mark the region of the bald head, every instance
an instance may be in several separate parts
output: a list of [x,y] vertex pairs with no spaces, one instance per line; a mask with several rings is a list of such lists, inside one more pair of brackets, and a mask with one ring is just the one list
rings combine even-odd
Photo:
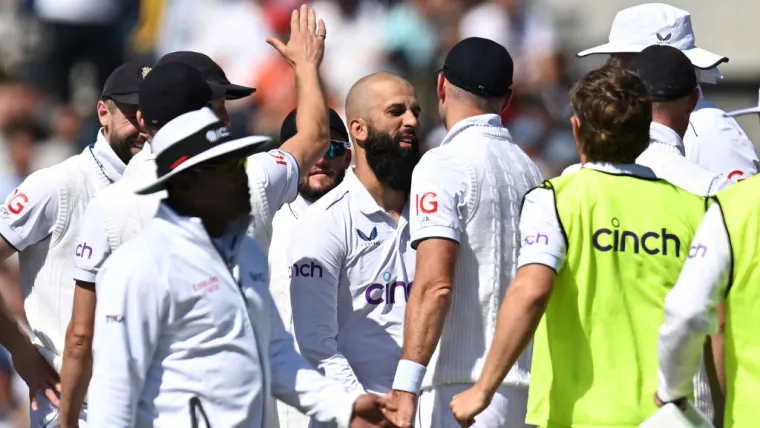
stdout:
[[349,121],[353,119],[362,118],[366,119],[369,115],[372,108],[383,103],[389,94],[400,92],[409,92],[414,93],[414,89],[408,81],[401,77],[392,73],[386,72],[378,72],[366,76],[358,80],[351,88],[348,93],[346,101],[346,116]]

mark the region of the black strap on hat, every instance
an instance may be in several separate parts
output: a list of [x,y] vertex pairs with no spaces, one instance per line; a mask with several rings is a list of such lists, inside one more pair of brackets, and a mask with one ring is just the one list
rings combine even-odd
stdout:
[[234,138],[226,127],[222,122],[216,122],[201,129],[166,148],[156,156],[157,172],[158,176],[161,177],[167,174],[189,159],[199,155],[217,145],[233,140]]

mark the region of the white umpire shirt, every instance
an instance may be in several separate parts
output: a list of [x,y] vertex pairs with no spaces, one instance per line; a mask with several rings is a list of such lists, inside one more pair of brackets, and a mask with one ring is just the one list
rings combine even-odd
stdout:
[[327,380],[294,351],[292,337],[285,332],[268,290],[268,272],[266,256],[257,243],[244,235],[245,224],[241,222],[240,231],[212,241],[199,219],[180,216],[162,204],[156,216],[139,235],[124,244],[102,267],[96,281],[98,299],[93,346],[93,374],[89,390],[90,404],[89,425],[99,427],[190,427],[189,399],[197,396],[214,427],[266,428],[273,395],[320,421],[336,423],[341,427],[348,427],[356,394],[347,393],[338,382]]
[[734,118],[724,116],[724,111],[720,109],[705,99],[700,91],[700,98],[695,110],[690,115],[690,124],[684,137],[685,153],[686,158],[713,172],[721,174],[734,183],[757,174],[760,166],[753,144]]
[[[652,122],[650,126],[650,143],[646,150],[636,159],[636,164],[648,167],[654,172],[655,176],[689,192],[701,196],[709,196],[714,195],[734,183],[722,174],[714,172],[684,157],[685,149],[684,142],[674,130],[657,122]],[[581,169],[581,163],[568,166],[561,174],[565,175]]]
[[416,253],[411,247],[408,227],[409,203],[405,205],[398,222],[378,205],[349,167],[342,183],[310,207],[307,216],[303,216],[296,225],[289,248],[291,267],[291,295],[295,335],[301,354],[329,377],[339,380],[350,390],[383,394],[390,391],[402,347],[404,314],[415,271]]
[[692,391],[691,379],[700,367],[705,336],[716,334],[719,328],[719,322],[716,308],[722,299],[732,262],[731,248],[722,213],[718,204],[714,204],[707,211],[692,241],[688,256],[677,282],[666,298],[664,323],[661,327],[658,343],[659,359],[660,363],[658,397],[665,401],[671,401],[687,395]]
[[[271,216],[262,220],[270,225],[277,209],[284,204],[293,201],[297,196],[299,176],[299,166],[291,154],[276,149],[269,152],[256,154],[248,158],[248,169],[260,169],[264,173],[254,176],[264,180],[267,202],[271,212]],[[74,279],[78,281],[93,283],[100,268],[111,253],[103,216],[96,205],[90,205],[86,211],[79,242],[88,249],[87,253],[88,257],[75,257]],[[148,197],[125,193],[125,197],[136,199],[144,199]],[[137,161],[147,155],[141,152],[132,160]],[[135,170],[136,174],[144,173],[145,169]],[[251,189],[255,188],[255,183],[249,183]],[[129,175],[125,179],[131,181],[133,176]],[[125,192],[132,188],[124,185]],[[257,203],[252,192],[252,202]],[[150,149],[146,143],[145,151]],[[134,177],[141,181],[142,177]],[[103,191],[112,191],[107,188]]]

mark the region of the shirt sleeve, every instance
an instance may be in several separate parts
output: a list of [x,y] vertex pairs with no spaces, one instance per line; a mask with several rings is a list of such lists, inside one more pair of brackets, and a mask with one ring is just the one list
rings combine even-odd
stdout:
[[324,216],[302,218],[297,224],[289,248],[289,263],[291,267],[291,278],[290,283],[294,333],[301,354],[328,377],[342,382],[348,391],[364,391],[347,360],[338,349],[337,337],[339,332],[338,317],[338,290],[341,272],[345,259],[345,249],[339,238],[326,225]]
[[[95,314],[93,348],[93,373],[88,392],[88,423],[94,426],[121,428],[129,428],[133,426],[138,403],[159,338],[161,329],[169,310],[168,290],[157,283],[160,273],[153,260],[136,260],[134,252],[124,247],[106,262],[97,277],[96,288],[98,299]],[[133,269],[138,264],[141,269]],[[98,284],[108,284],[104,288]]]
[[0,235],[19,252],[27,247],[42,240],[53,232],[58,216],[60,194],[57,181],[46,174],[46,169],[32,174],[5,199],[4,205],[0,207]]
[[348,428],[353,410],[353,403],[362,391],[347,392],[338,381],[328,379],[316,370],[300,355],[296,352],[293,343],[293,337],[286,332],[271,295],[267,294],[266,298],[270,307],[272,334],[272,340],[269,346],[272,375],[272,394],[278,399],[296,408],[316,421],[326,423],[335,422],[339,428]]
[[707,212],[695,235],[686,261],[676,284],[666,297],[664,322],[660,329],[658,344],[660,366],[658,396],[662,401],[671,401],[688,395],[693,389],[693,378],[699,369],[702,359],[702,350],[706,335],[717,333],[719,326],[717,307],[725,293],[731,261],[731,249],[720,206],[715,203]]
[[410,221],[410,230],[412,245],[415,250],[420,241],[430,238],[444,238],[459,242],[461,234],[464,230],[466,220],[463,216],[462,210],[466,205],[469,192],[470,174],[461,161],[438,151],[427,152],[415,168],[412,178],[411,195],[411,201],[414,205]]
[[539,187],[534,189],[525,195],[520,219],[521,246],[518,261],[518,268],[530,264],[543,264],[558,272],[563,265],[567,249],[564,233],[559,222],[553,191],[549,189]]
[[[263,186],[265,190],[267,201],[271,212],[275,213],[283,204],[292,202],[298,194],[299,168],[295,158],[289,153],[279,150],[271,150],[271,151],[254,155],[248,158],[248,167],[249,171],[253,168],[259,169],[260,174],[249,174],[249,178],[256,180],[263,180]],[[251,183],[252,192],[256,190],[254,183]]]
[[74,280],[82,282],[95,283],[96,276],[106,259],[110,256],[111,252],[104,221],[103,216],[96,201],[92,200],[87,206],[81,226],[74,257]]
[[686,158],[691,160],[717,173],[723,174],[725,178],[734,183],[747,179],[757,174],[760,163],[752,143],[739,125],[730,118],[716,117],[704,115],[705,123],[692,121],[684,139],[686,147]]

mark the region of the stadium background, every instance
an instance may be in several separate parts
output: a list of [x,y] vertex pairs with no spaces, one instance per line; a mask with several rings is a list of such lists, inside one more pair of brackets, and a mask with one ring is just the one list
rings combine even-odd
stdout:
[[[235,133],[277,134],[283,117],[295,106],[292,70],[264,40],[275,34],[286,40],[290,10],[301,2],[289,0],[0,0],[0,193],[6,195],[32,171],[59,162],[92,142],[99,127],[94,110],[100,91],[97,81],[97,65],[109,58],[120,61],[137,58],[149,64],[168,51],[193,50],[208,54],[224,68],[231,82],[255,86],[259,91],[247,99],[228,103]],[[516,98],[505,119],[515,139],[537,163],[547,179],[578,160],[568,125],[569,110],[567,90],[583,73],[603,63],[604,57],[574,58],[575,52],[605,42],[616,10],[644,2],[622,0],[319,0],[310,2],[329,27],[323,74],[330,104],[341,113],[346,92],[359,77],[383,69],[401,74],[415,85],[423,110],[423,138],[438,141],[445,133],[438,120],[434,90],[435,74],[448,48],[462,38],[475,35],[495,39],[506,46],[516,60],[515,85]],[[720,2],[673,0],[669,3],[690,11],[699,46],[731,58],[720,68],[725,78],[714,85],[703,85],[707,98],[728,111],[757,104],[760,81],[760,58],[752,41],[760,40],[760,28],[755,21],[760,12],[760,2],[725,0]],[[25,388],[15,375],[7,358],[0,362],[0,428],[24,426],[26,410]],[[15,259],[0,265],[0,289],[14,311],[20,311]],[[738,119],[755,144],[760,143],[760,122],[755,115]],[[103,13],[89,17],[95,9]]]

